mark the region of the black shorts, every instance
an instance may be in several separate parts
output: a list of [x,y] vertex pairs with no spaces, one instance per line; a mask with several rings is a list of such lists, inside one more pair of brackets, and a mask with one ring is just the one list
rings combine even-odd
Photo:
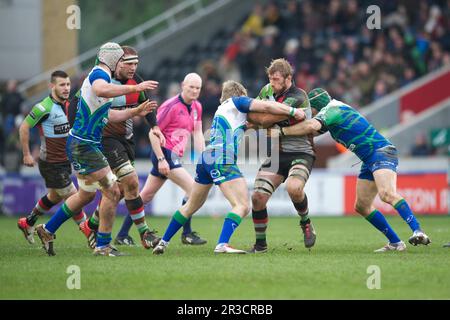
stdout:
[[279,152],[279,160],[274,157],[267,158],[261,166],[259,171],[266,171],[274,173],[283,176],[285,181],[289,174],[290,169],[295,165],[300,164],[304,166],[308,169],[309,174],[311,173],[315,159],[315,157],[311,155],[304,153],[291,153]]
[[38,167],[41,175],[44,178],[46,187],[53,189],[61,189],[66,187],[70,185],[72,181],[70,177],[72,170],[71,165],[69,161],[60,163],[50,163],[39,159],[38,163]]
[[103,149],[102,152],[107,159],[108,163],[112,170],[117,168],[125,162],[130,161],[133,165],[135,158],[135,144],[133,139],[128,140],[124,138],[108,137],[103,137],[102,142]]

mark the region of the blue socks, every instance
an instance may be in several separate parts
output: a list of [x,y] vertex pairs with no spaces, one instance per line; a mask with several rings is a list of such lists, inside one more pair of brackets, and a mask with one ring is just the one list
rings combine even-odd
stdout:
[[74,214],[68,207],[65,202],[55,213],[51,218],[45,225],[45,229],[49,232],[53,234],[57,231],[62,224],[73,216]]
[[101,247],[109,245],[112,239],[111,234],[112,233],[105,233],[97,232],[97,247]]
[[400,239],[388,223],[384,216],[382,215],[380,211],[376,210],[374,210],[370,215],[366,217],[366,221],[367,219],[374,227],[380,231],[388,238],[390,243],[396,243],[401,241]]
[[218,244],[225,243],[229,243],[229,241],[236,228],[238,227],[241,222],[241,217],[234,213],[231,212],[227,214],[227,215],[224,222],[221,234],[220,235],[218,242]]
[[130,215],[128,214],[125,218],[122,225],[117,237],[122,238],[124,238],[128,236],[130,228],[132,227],[133,223],[133,221]]
[[420,230],[420,226],[412,211],[407,203],[404,199],[401,199],[394,207],[402,218],[405,220],[413,232],[417,230]]
[[180,212],[178,209],[173,216],[167,228],[163,237],[162,240],[169,242],[171,239],[178,231],[188,220],[188,218],[184,217]]

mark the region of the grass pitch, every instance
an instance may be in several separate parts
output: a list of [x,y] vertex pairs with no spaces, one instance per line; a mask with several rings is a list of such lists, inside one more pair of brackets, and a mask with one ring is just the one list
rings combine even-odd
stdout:
[[[433,242],[429,247],[415,247],[408,245],[407,252],[372,253],[385,244],[385,238],[361,217],[322,217],[313,219],[318,235],[316,245],[310,252],[304,248],[298,218],[270,218],[268,231],[269,253],[253,255],[214,255],[213,250],[222,226],[223,218],[193,217],[193,228],[209,241],[207,245],[195,247],[182,245],[179,233],[173,238],[168,250],[163,256],[155,256],[140,246],[120,248],[130,255],[125,257],[94,257],[87,247],[85,240],[73,221],[69,221],[58,231],[55,243],[56,256],[48,257],[42,249],[38,237],[34,245],[29,245],[16,226],[16,219],[0,217],[0,299],[7,299],[450,299],[450,248],[442,248],[442,244],[450,241],[450,217],[419,217],[422,226]],[[231,244],[237,248],[248,249],[254,242],[253,220],[247,216],[233,237]],[[68,289],[66,283],[69,276],[66,269],[72,265],[79,266],[81,289]],[[407,225],[398,216],[387,218],[405,243],[411,234]],[[373,273],[368,266],[380,267],[381,289],[367,289],[368,279]],[[148,222],[162,234],[170,219],[149,217]],[[114,235],[119,228],[122,219],[118,218],[115,224]],[[132,236],[137,240],[139,235],[133,226]],[[47,221],[46,217],[39,219],[41,223]]]

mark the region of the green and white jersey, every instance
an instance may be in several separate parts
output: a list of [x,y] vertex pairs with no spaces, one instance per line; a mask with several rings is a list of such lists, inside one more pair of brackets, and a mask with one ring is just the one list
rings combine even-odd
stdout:
[[31,127],[37,126],[39,130],[41,142],[40,149],[40,159],[47,162],[54,163],[59,163],[68,161],[66,153],[66,141],[70,127],[67,116],[67,112],[68,102],[61,104],[55,100],[50,95],[34,106],[25,119],[26,123]]
[[238,149],[246,128],[247,113],[249,112],[250,106],[252,99],[247,97],[242,96],[229,98],[220,105],[215,113],[211,127],[210,139],[210,143],[206,149],[206,151],[213,151],[215,162],[219,164],[235,164],[238,156]]
[[313,118],[317,120],[322,124],[321,134],[329,131],[334,140],[340,143],[353,152],[363,161],[374,153],[374,151],[388,145],[392,145],[391,142],[381,135],[358,111],[340,101],[333,99]]
[[[312,114],[309,102],[309,100],[305,91],[292,85],[288,90],[281,94],[276,96],[273,91],[273,90],[269,82],[262,88],[257,98],[257,99],[275,101],[283,103],[294,108],[300,108],[306,113],[306,119],[311,119]],[[313,156],[315,155],[313,147],[313,138],[310,136],[284,136],[280,138],[280,151],[289,153],[298,152],[309,154]],[[293,118],[292,118],[276,123],[281,127],[287,127],[299,122]]]
[[101,79],[106,81],[107,83],[111,83],[111,74],[98,66],[95,66],[83,82],[80,92],[80,97],[73,127],[70,132],[70,135],[80,140],[90,143],[100,144],[101,142],[103,129],[108,122],[108,115],[113,99],[111,98],[97,97],[92,88],[94,81]]

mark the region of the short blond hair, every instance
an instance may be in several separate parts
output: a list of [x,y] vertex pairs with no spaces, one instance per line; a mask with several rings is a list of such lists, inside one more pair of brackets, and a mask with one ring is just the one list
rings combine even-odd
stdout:
[[286,78],[289,76],[293,76],[294,71],[293,70],[292,66],[290,64],[287,60],[283,58],[279,58],[279,59],[272,60],[270,65],[266,70],[267,76],[272,75],[276,72],[278,72],[284,77],[282,78]]
[[228,99],[234,96],[238,97],[241,96],[247,96],[247,91],[245,87],[241,84],[237,82],[232,80],[227,80],[229,81],[224,82],[222,86],[222,94],[220,99],[220,103],[222,103]]

